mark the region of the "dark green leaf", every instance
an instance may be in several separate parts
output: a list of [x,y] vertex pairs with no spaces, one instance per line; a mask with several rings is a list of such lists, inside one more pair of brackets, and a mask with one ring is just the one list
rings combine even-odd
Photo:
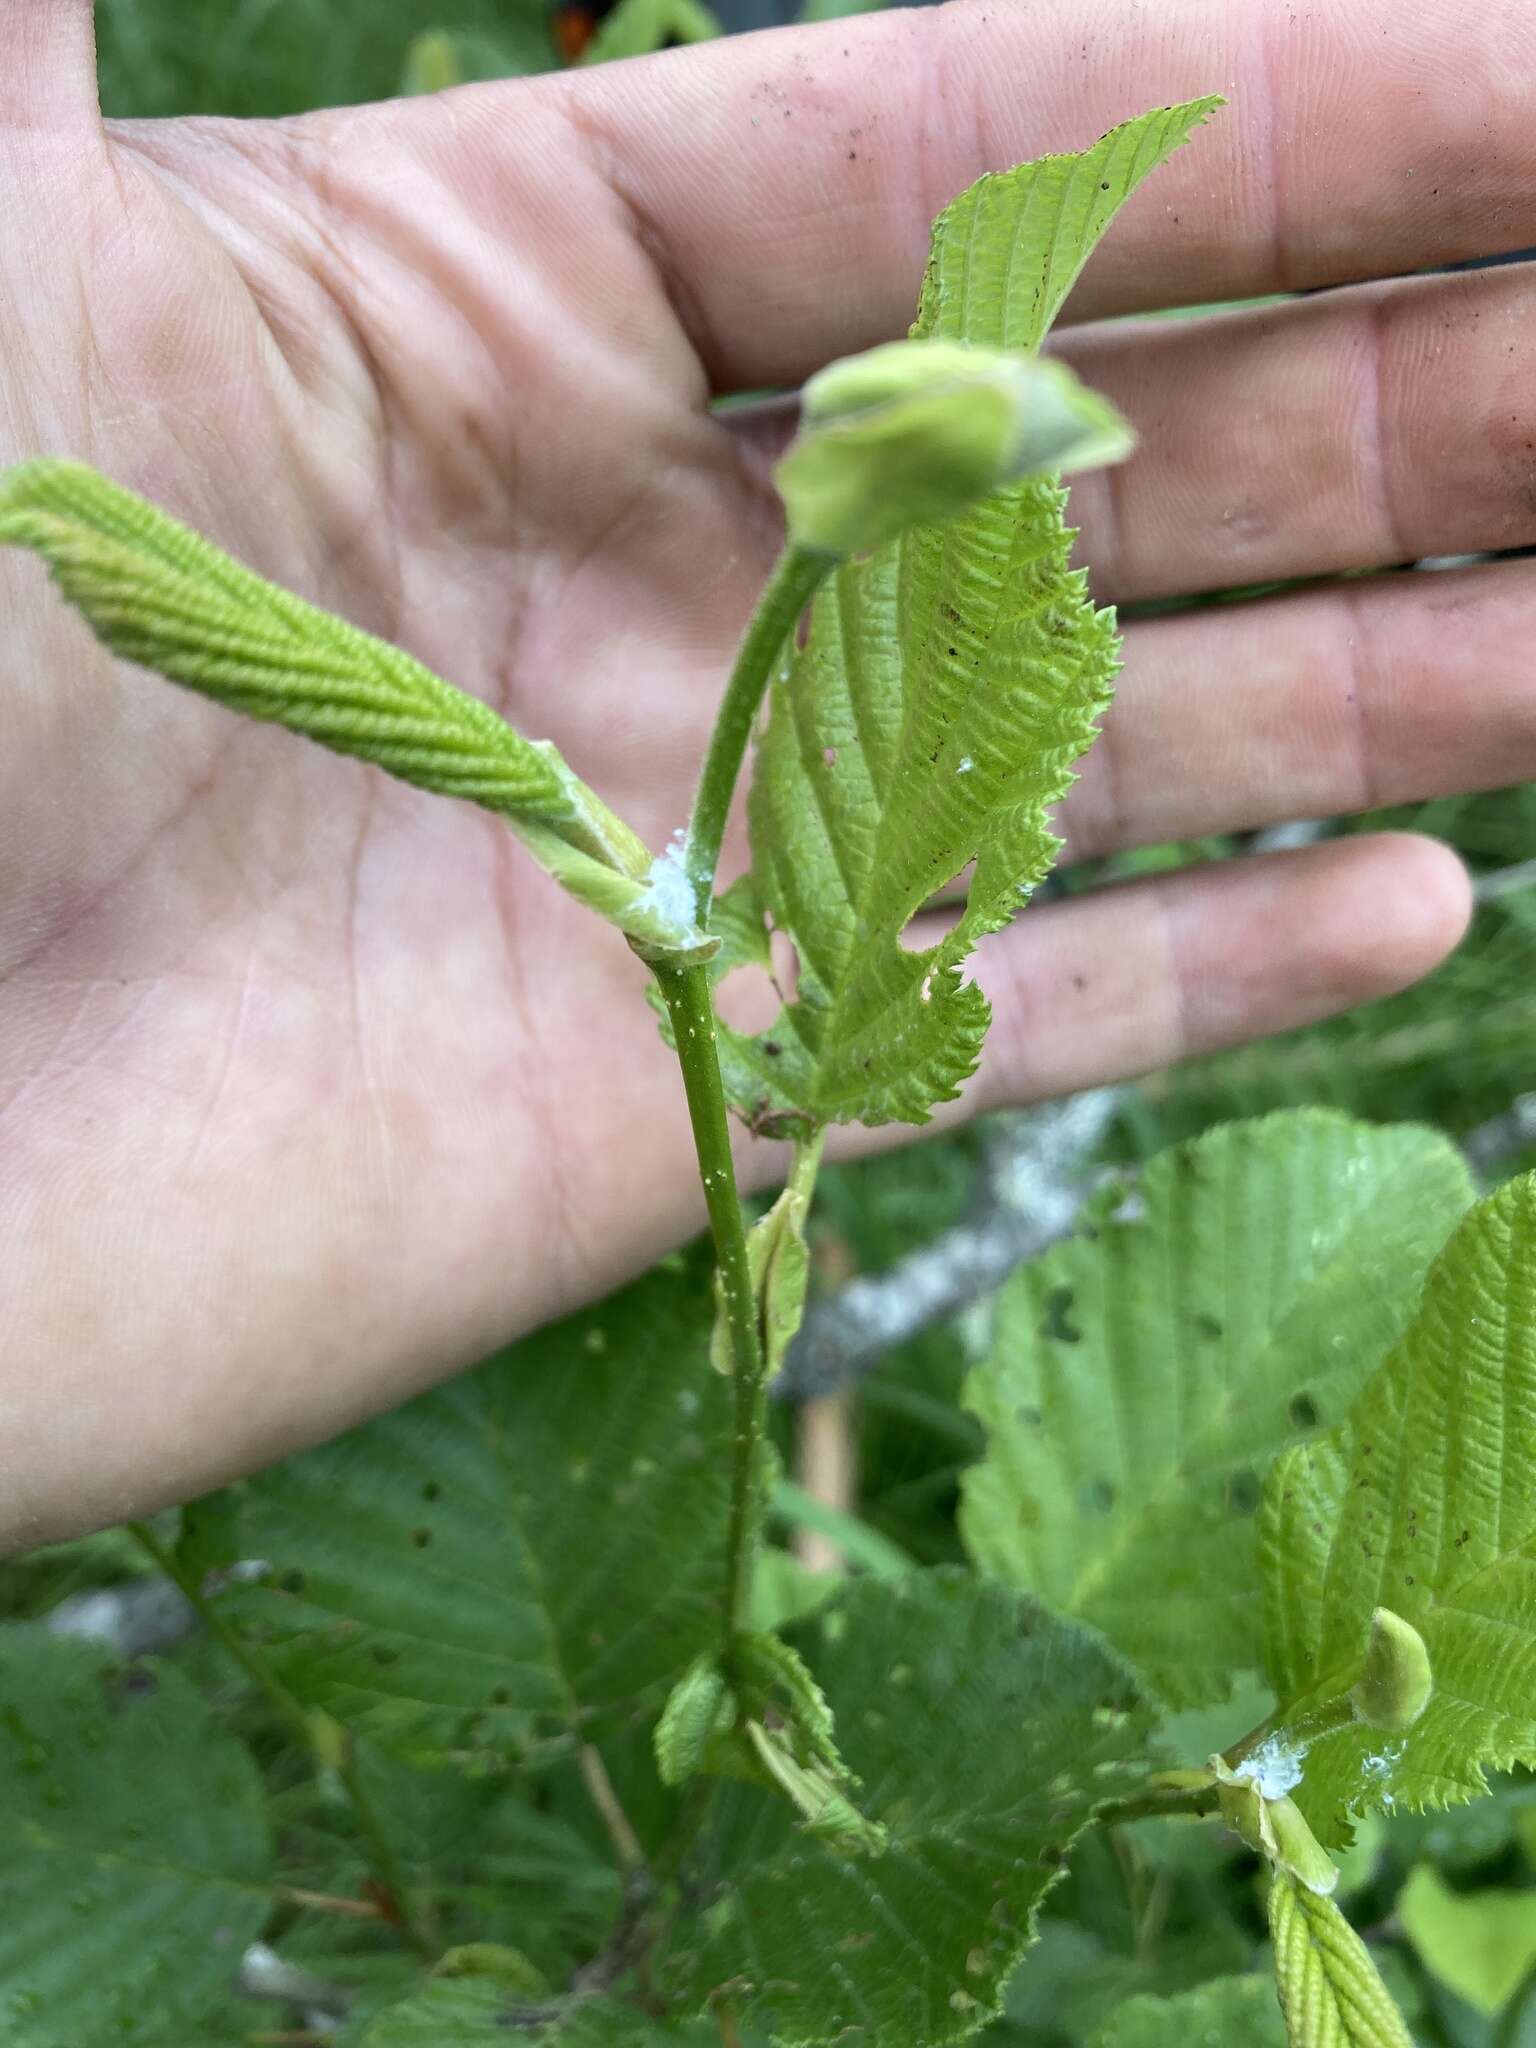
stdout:
[[246,1944],[259,1933],[271,1907],[266,1819],[260,1782],[247,1752],[215,1724],[206,1706],[177,1671],[164,1665],[120,1674],[102,1648],[17,1624],[0,1634],[0,1805],[5,1817],[5,1847],[0,1859],[0,2036],[8,2048],[160,2048],[170,2031],[199,2019],[227,1990]]
[[1286,2031],[1273,1983],[1267,1978],[1251,1975],[1220,1979],[1170,1999],[1139,1995],[1119,2008],[1094,2038],[1089,2048],[1201,2048],[1208,2042],[1212,2048],[1286,2048]]
[[1125,1667],[1085,1632],[1052,1619],[1023,1597],[955,1570],[854,1584],[843,1600],[800,1634],[807,1659],[833,1710],[841,1753],[862,1782],[860,1809],[890,1832],[883,1855],[836,1856],[797,1829],[786,1806],[754,1788],[732,1788],[693,1881],[708,1887],[697,1921],[678,1930],[658,1972],[667,1996],[702,2006],[725,1984],[743,2017],[789,2045],[853,2037],[873,2048],[935,2048],[972,2032],[997,2006],[1003,1984],[1029,1942],[1034,1912],[1097,1803],[1143,1784],[1151,1720]]
[[[1420,1810],[1473,1798],[1485,1788],[1484,1769],[1536,1763],[1536,1483],[1536,1177],[1526,1176],[1472,1209],[1430,1271],[1416,1315],[1337,1428],[1277,1461],[1266,1489],[1262,1534],[1266,1588],[1266,1659],[1280,1702],[1281,1740],[1290,1743],[1304,1772],[1294,1797],[1325,1842],[1345,1838],[1350,1812],[1383,1805]],[[1428,1650],[1433,1689],[1423,1713],[1402,1733],[1384,1734],[1353,1721],[1313,1735],[1311,1718],[1352,1691],[1363,1668],[1374,1610],[1381,1605],[1412,1622]]]
[[1152,1162],[1135,1191],[1093,1227],[1017,1273],[1000,1294],[991,1355],[970,1377],[966,1400],[987,1428],[988,1456],[965,1475],[962,1527],[970,1551],[986,1569],[1102,1629],[1168,1700],[1187,1705],[1216,1699],[1263,1658],[1257,1518],[1264,1478],[1277,1453],[1337,1420],[1409,1318],[1424,1272],[1473,1194],[1465,1165],[1449,1142],[1420,1127],[1373,1128],[1330,1112],[1300,1111],[1219,1129]]
[[478,1370],[343,1438],[261,1475],[239,1494],[238,1554],[268,1562],[264,1581],[224,1592],[224,1610],[260,1636],[265,1654],[300,1698],[404,1750],[525,1741],[542,1732],[575,1729],[673,1678],[716,1635],[726,1508],[730,1390],[706,1364],[712,1302],[703,1280],[665,1269],[613,1299],[525,1341]]

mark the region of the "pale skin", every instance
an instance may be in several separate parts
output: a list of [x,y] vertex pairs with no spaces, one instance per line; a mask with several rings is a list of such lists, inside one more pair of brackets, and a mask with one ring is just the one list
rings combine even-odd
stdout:
[[[96,112],[86,0],[0,0],[0,463],[39,452],[84,458],[191,521],[266,574],[392,638],[545,737],[657,846],[681,822],[725,666],[779,541],[763,446],[707,415],[710,392],[794,384],[826,360],[898,333],[911,312],[931,214],[982,170],[1086,141],[1145,106],[1219,89],[1232,103],[1131,205],[1072,302],[1060,346],[1141,428],[1134,464],[1078,483],[1073,504],[1101,597],[1119,601],[1536,541],[1536,285],[1527,269],[1376,284],[1202,324],[1107,326],[1107,315],[1398,274],[1536,242],[1536,25],[1526,0],[1277,7],[1268,0],[1003,0],[780,33],[625,66],[262,127],[200,121],[104,130]],[[18,1548],[180,1500],[373,1413],[636,1271],[703,1221],[677,1075],[640,997],[644,971],[613,933],[562,897],[496,821],[244,721],[104,657],[29,559],[0,555],[0,1538]],[[1132,627],[1121,694],[1062,823],[1076,854],[1536,777],[1536,564],[1336,588]],[[996,1023],[962,1113],[1115,1079],[1371,1000],[1429,971],[1464,930],[1468,884],[1454,856],[1424,839],[1379,835],[1035,907],[977,960]],[[783,1153],[741,1137],[743,1178],[771,1180]]]

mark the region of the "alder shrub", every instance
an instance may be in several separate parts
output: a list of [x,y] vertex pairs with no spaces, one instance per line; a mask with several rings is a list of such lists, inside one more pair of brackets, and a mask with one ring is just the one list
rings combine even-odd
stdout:
[[[22,1624],[0,1637],[0,2016],[15,2048],[237,2039],[228,1993],[237,1958],[296,1911],[337,1938],[300,1962],[349,1988],[345,2012],[292,1989],[304,2026],[256,2038],[377,2048],[694,2043],[942,2047],[1067,1997],[1061,1942],[1038,1941],[1042,1901],[1096,1885],[1105,1843],[1174,1816],[1176,1842],[1239,1837],[1262,1868],[1273,1960],[1212,1942],[1208,1971],[1098,2002],[1093,2048],[1288,2040],[1299,2048],[1401,2048],[1410,2038],[1368,1950],[1335,1904],[1342,1854],[1368,1817],[1474,1800],[1489,1769],[1536,1763],[1536,1186],[1524,1178],[1478,1203],[1458,1152],[1431,1131],[1298,1111],[1216,1129],[1094,1197],[1072,1239],[1012,1277],[966,1394],[986,1447],[964,1476],[960,1531],[971,1563],[924,1570],[870,1547],[868,1570],[790,1590],[762,1571],[767,1384],[804,1310],[807,1210],[828,1125],[922,1120],[972,1072],[989,1017],[964,958],[1019,910],[1057,852],[1047,823],[1110,695],[1118,639],[1073,567],[1058,470],[1123,455],[1126,427],[1038,347],[1116,209],[1218,103],[1206,99],[1132,120],[1087,150],[982,179],[939,217],[912,337],[815,378],[780,478],[790,536],[728,684],[684,841],[656,855],[562,761],[400,653],[270,586],[89,470],[42,460],[0,478],[0,539],[40,551],[67,597],[118,655],[425,786],[500,811],[534,856],[647,960],[692,1117],[714,1242],[391,1415],[133,1534],[203,1615],[210,1692],[235,1658],[250,1683],[232,1728],[178,1667],[116,1668],[108,1652]],[[714,1015],[713,988],[735,965],[769,962],[772,932],[794,943],[799,983],[767,1032],[736,1031]],[[749,1228],[733,1185],[727,1109],[794,1144],[788,1187]],[[766,694],[749,801],[751,870],[716,896],[723,822]],[[969,869],[963,909],[926,953],[901,944],[916,911]],[[1257,1697],[1252,1731],[1216,1748],[1213,1714]]]

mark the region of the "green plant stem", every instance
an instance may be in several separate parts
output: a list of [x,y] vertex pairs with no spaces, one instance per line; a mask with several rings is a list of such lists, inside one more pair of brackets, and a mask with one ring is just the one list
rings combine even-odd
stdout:
[[204,1625],[293,1731],[296,1737],[321,1765],[334,1768],[346,1793],[367,1848],[374,1875],[398,1909],[402,1934],[426,1959],[435,1960],[439,1950],[421,1918],[402,1865],[360,1776],[350,1735],[327,1715],[309,1712],[204,1594],[198,1582],[183,1569],[173,1550],[144,1522],[129,1522],[128,1532],[157,1568],[179,1588]]
[[729,812],[751,731],[781,649],[820,583],[837,564],[833,556],[791,545],[782,552],[747,629],[723,697],[700,776],[687,829],[683,865],[694,894],[698,925],[707,930],[717,867]]
[[592,1804],[603,1824],[619,1864],[628,1872],[644,1869],[646,1860],[643,1849],[618,1797],[600,1753],[593,1744],[582,1744],[577,1751],[578,1770]]
[[1157,1788],[1100,1806],[1093,1817],[1096,1824],[1113,1827],[1132,1821],[1150,1818],[1207,1817],[1219,1812],[1218,1789],[1213,1785],[1190,1788]]
[[746,1244],[745,1226],[736,1185],[727,1109],[719,1065],[714,1014],[708,975],[704,967],[679,967],[657,964],[653,970],[668,1010],[684,1084],[698,1164],[716,1256],[735,1373],[755,1381],[762,1377],[762,1345]]
[[1358,1718],[1347,1690],[1326,1700],[1308,1714],[1286,1725],[1279,1709],[1223,1752],[1223,1761],[1233,1770],[1249,1760],[1268,1738],[1283,1728],[1288,1741],[1307,1746],[1345,1727],[1357,1724]]
[[[722,1302],[730,1339],[735,1403],[732,1449],[732,1481],[722,1625],[725,1662],[728,1668],[734,1641],[745,1626],[750,1596],[752,1567],[765,1511],[761,1469],[766,1423],[767,1380],[757,1300],[748,1257],[745,1225],[736,1184],[727,1110],[719,1066],[715,1020],[708,974],[704,968],[657,965],[654,970],[670,1019],[685,1088],[695,1146],[717,1260]],[[809,1200],[819,1165],[824,1133],[797,1142],[789,1184]]]
[[745,1226],[736,1185],[727,1111],[719,1065],[712,998],[706,969],[658,966],[654,969],[668,1010],[685,1087],[697,1158],[716,1254],[721,1298],[729,1334],[735,1392],[735,1413],[732,1446],[732,1489],[727,1541],[727,1578],[724,1608],[724,1641],[729,1647],[745,1613],[744,1587],[760,1505],[756,1473],[764,1424],[764,1358],[756,1297],[747,1251]]

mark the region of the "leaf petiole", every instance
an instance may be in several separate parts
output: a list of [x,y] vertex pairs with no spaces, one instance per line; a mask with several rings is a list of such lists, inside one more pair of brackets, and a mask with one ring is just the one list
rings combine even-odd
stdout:
[[790,544],[781,554],[747,629],[722,700],[699,779],[685,841],[683,866],[694,895],[696,923],[707,929],[716,874],[728,816],[753,725],[784,643],[790,638],[806,605],[837,562],[834,556]]
[[322,1768],[334,1768],[350,1804],[375,1875],[398,1914],[398,1926],[410,1945],[431,1962],[439,1953],[407,1881],[406,1872],[359,1771],[350,1734],[327,1715],[308,1712],[240,1631],[232,1628],[192,1574],[185,1570],[172,1547],[164,1543],[148,1523],[135,1521],[126,1525],[129,1534],[154,1565],[180,1589],[212,1636],[228,1652]]

